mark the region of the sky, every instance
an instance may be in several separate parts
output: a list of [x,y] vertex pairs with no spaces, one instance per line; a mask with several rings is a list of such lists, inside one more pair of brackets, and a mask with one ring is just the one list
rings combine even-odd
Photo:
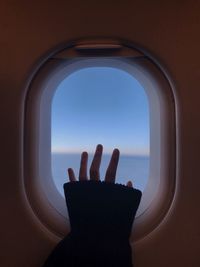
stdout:
[[131,75],[120,69],[108,67],[87,67],[74,72],[67,77],[59,84],[52,101],[52,121],[51,126],[52,141],[51,145],[52,153],[79,153],[86,151],[93,153],[97,144],[103,144],[104,148],[104,152],[110,154],[114,148],[119,148],[122,155],[128,155],[149,156],[149,112],[148,99],[144,89],[138,81]]

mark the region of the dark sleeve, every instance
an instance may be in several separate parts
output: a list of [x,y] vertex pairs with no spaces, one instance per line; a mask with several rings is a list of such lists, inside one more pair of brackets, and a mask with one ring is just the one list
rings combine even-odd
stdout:
[[141,191],[122,185],[96,181],[78,181],[64,184],[66,202],[68,209],[71,228],[70,234],[61,241],[53,251],[45,263],[44,267],[58,267],[62,266],[71,267],[132,267],[131,248],[129,242],[132,226],[141,197]]

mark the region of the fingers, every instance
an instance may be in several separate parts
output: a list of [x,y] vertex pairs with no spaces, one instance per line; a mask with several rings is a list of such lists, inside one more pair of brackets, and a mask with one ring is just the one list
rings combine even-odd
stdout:
[[[101,144],[97,145],[95,153],[91,164],[90,171],[90,179],[92,180],[99,181],[100,179],[100,172],[99,172],[102,156],[103,151],[103,147]],[[117,169],[119,158],[120,153],[118,149],[114,149],[113,153],[112,154],[111,159],[106,172],[105,179],[106,182],[115,183]],[[81,156],[81,160],[79,172],[79,180],[81,181],[88,180],[87,174],[88,154],[87,152],[83,152]],[[71,182],[75,182],[76,178],[74,172],[72,168],[69,168],[68,171],[69,181]],[[127,187],[129,187],[133,188],[133,183],[129,180],[126,184]]]
[[114,183],[115,181],[117,168],[119,159],[119,155],[120,153],[118,149],[114,149],[113,153],[112,154],[110,162],[106,172],[105,179],[106,182],[109,182]]
[[96,181],[100,180],[100,174],[99,170],[101,162],[102,155],[103,149],[103,147],[100,143],[98,146],[97,144],[96,150],[94,155],[93,160],[91,164],[90,171],[90,179],[92,180],[96,180]]
[[79,174],[79,179],[80,181],[85,180],[87,180],[87,166],[88,158],[88,154],[87,152],[83,152],[81,156],[81,160]]
[[69,168],[68,171],[69,181],[72,182],[76,181],[76,178],[74,172],[72,168]]

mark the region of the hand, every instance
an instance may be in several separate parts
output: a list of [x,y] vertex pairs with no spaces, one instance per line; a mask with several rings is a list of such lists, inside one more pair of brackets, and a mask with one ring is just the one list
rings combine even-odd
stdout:
[[[101,162],[103,147],[100,143],[99,145],[97,145],[93,160],[92,161],[90,169],[90,180],[99,181],[100,179],[100,174],[99,170]],[[118,149],[114,149],[112,154],[111,159],[106,172],[105,177],[105,182],[114,183],[115,183],[116,175],[120,152]],[[81,160],[79,174],[79,181],[88,180],[87,172],[88,154],[87,152],[83,152],[81,156]],[[73,182],[77,180],[75,176],[74,172],[72,168],[68,168],[68,173],[70,182]],[[133,187],[132,182],[128,181],[126,185],[129,187]]]
[[73,169],[69,168],[68,170],[70,182],[64,183],[64,192],[70,221],[71,231],[56,247],[52,252],[46,261],[43,267],[70,266],[91,266],[96,267],[102,266],[106,267],[115,266],[132,267],[132,253],[129,241],[132,230],[132,226],[141,198],[142,194],[139,190],[132,188],[132,184],[130,180],[126,185],[115,184],[116,172],[120,153],[118,149],[114,149],[105,176],[105,182],[100,182],[100,175],[99,171],[103,149],[103,145],[97,145],[94,157],[90,169],[90,182],[87,176],[87,172],[88,152],[83,152],[81,156],[81,161],[79,173],[79,182],[77,182]]

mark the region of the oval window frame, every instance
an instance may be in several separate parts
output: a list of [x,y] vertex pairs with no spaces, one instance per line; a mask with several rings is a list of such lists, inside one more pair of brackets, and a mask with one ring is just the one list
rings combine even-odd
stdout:
[[[57,190],[53,182],[51,171],[51,139],[50,135],[51,131],[51,115],[50,109],[52,97],[55,89],[62,79],[74,71],[84,67],[93,66],[109,66],[118,68],[124,70],[134,76],[142,85],[145,89],[149,100],[150,112],[150,178],[147,186],[143,194],[143,198],[141,204],[142,210],[135,220],[134,229],[133,241],[137,241],[144,237],[151,232],[159,225],[166,215],[170,207],[175,193],[176,177],[176,114],[175,97],[169,81],[166,76],[152,59],[138,49],[126,42],[115,40],[88,40],[84,41],[75,42],[63,50],[50,55],[38,68],[33,78],[30,82],[25,99],[24,138],[24,186],[28,202],[33,212],[48,232],[50,231],[56,238],[61,238],[69,231],[70,227],[69,221],[65,215],[67,214],[66,207],[60,194]],[[158,186],[155,194],[155,186]],[[154,190],[154,197],[151,195]],[[154,133],[159,132],[159,135]]]

